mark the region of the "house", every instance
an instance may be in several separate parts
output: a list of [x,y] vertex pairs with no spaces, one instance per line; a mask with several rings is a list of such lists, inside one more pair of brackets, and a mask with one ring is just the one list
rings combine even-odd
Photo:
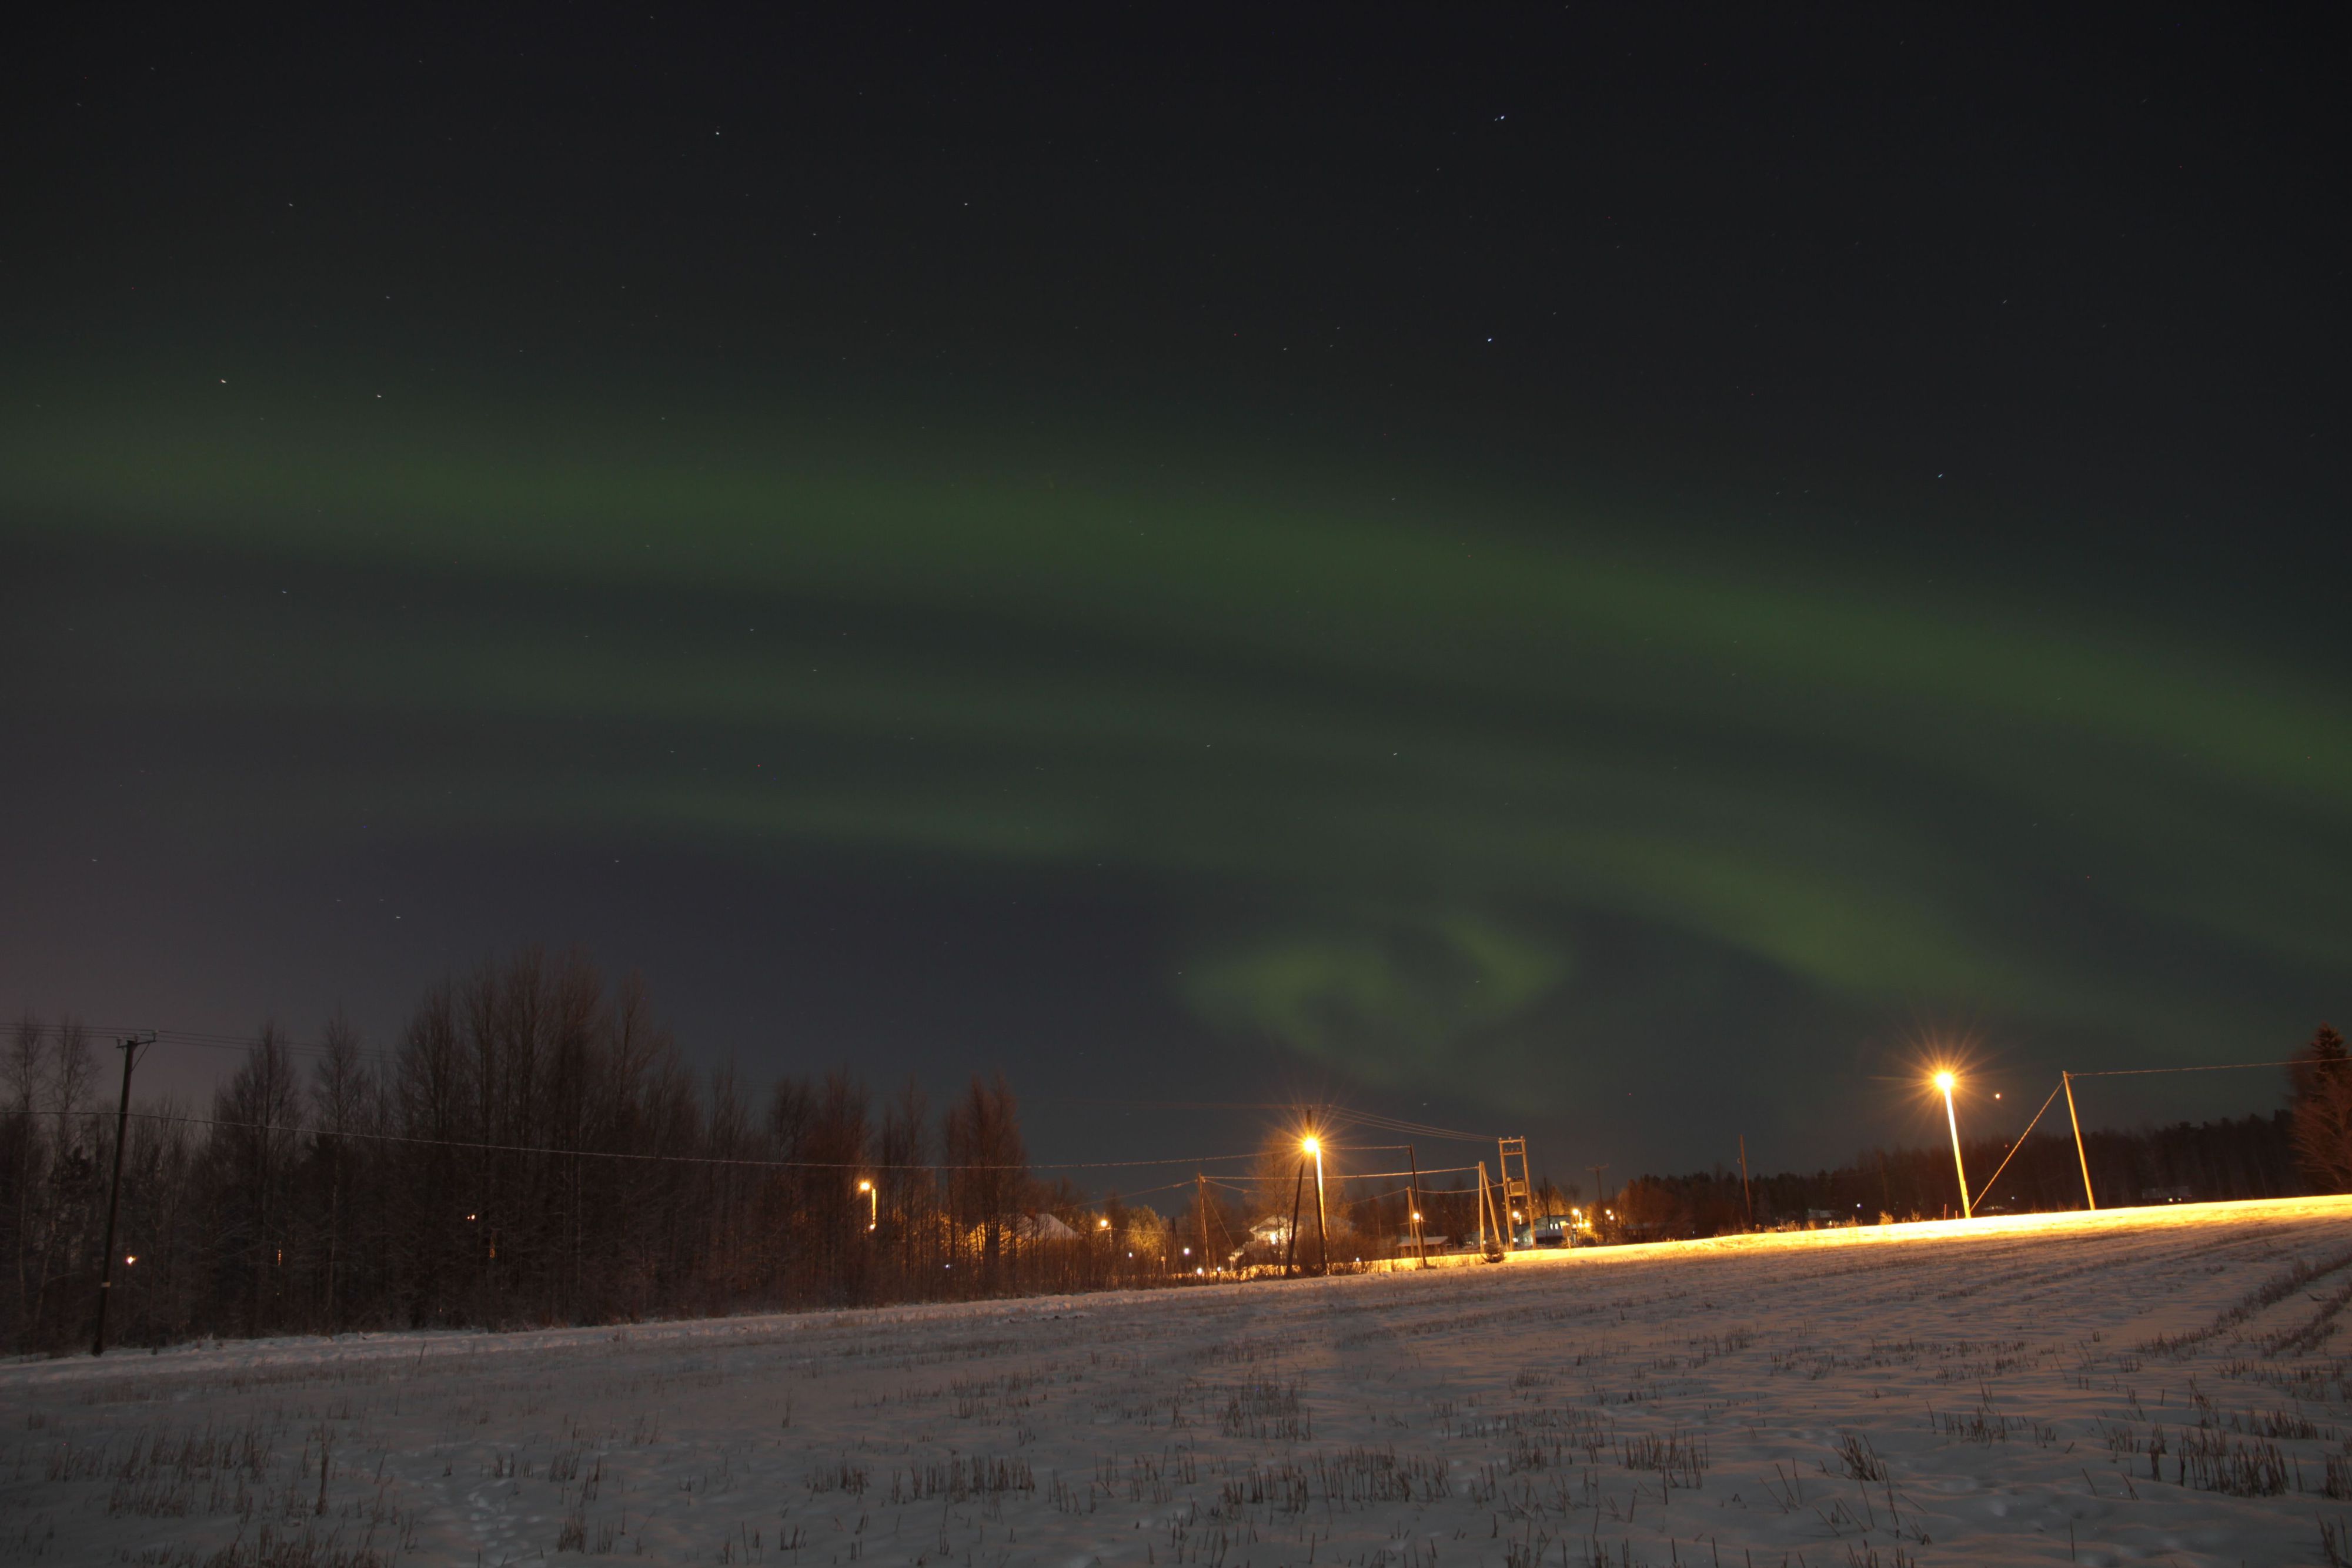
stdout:
[[1019,1240],[1033,1243],[1077,1241],[1081,1233],[1051,1213],[1040,1213],[1023,1217],[1011,1227],[1011,1234]]

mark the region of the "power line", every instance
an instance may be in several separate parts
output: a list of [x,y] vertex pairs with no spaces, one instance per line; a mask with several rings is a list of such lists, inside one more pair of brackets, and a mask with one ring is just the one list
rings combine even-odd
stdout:
[[1990,1196],[2002,1173],[2022,1147],[2039,1122],[2057,1098],[2063,1086],[2063,1080],[2062,1084],[2052,1091],[2025,1129],[2013,1143],[2008,1154],[1987,1182],[1976,1201],[1980,1203],[1984,1197]]
[[[143,1121],[322,1138],[346,1138],[395,1144],[567,1158],[591,1158],[766,1168],[950,1173],[961,1171],[1042,1171],[1129,1168],[1230,1162],[1258,1158],[1256,1153],[1115,1161],[969,1165],[782,1160],[754,1157],[666,1154],[500,1144],[485,1141],[437,1138],[353,1129],[342,1129],[299,1124],[255,1123],[174,1113],[133,1111],[129,1115]],[[0,1106],[0,1114],[46,1115],[52,1112]]]
[[[1312,1106],[1292,1102],[1214,1102],[1046,1094],[1024,1094],[1024,1103],[1198,1111],[1264,1111],[1319,1119],[1326,1124],[1341,1127],[1360,1125],[1375,1130],[1402,1133],[1428,1138],[1480,1143],[1494,1142],[1497,1134],[1434,1126],[1337,1104]],[[1408,1146],[1401,1145],[1357,1145],[1361,1148]]]
[[[451,1139],[299,1124],[257,1123],[169,1112],[131,1111],[131,1119],[184,1125],[323,1138],[339,1138],[562,1158],[595,1158],[759,1168],[927,1172],[1092,1170],[1225,1163],[1260,1158],[1259,1152],[1096,1162],[1033,1162],[1025,1164],[934,1164],[788,1160],[759,1157],[666,1154],[503,1144],[477,1140]],[[99,1111],[59,1113],[45,1109],[0,1106],[0,1114],[35,1116],[59,1114],[99,1115]],[[1406,1171],[1345,1173],[1343,1180],[1370,1180],[1408,1176]],[[1286,1177],[1241,1175],[1212,1185],[1276,1182]],[[1466,1173],[1475,1166],[1423,1168],[1421,1176]],[[1154,1186],[1126,1196],[1140,1196],[1163,1189]],[[1402,1145],[1358,1146],[1375,1150]]]
[[[135,1112],[140,1119],[239,1130],[279,1131],[314,1136],[340,1136],[495,1153],[678,1162],[774,1168],[954,1171],[1003,1170],[1052,1171],[1142,1168],[1167,1165],[1223,1163],[1262,1157],[1259,1153],[1120,1161],[1034,1163],[1024,1166],[886,1165],[878,1162],[806,1162],[701,1155],[666,1155],[445,1139],[271,1124],[246,1124],[189,1114]],[[1291,1103],[1146,1101],[1046,1094],[1024,1097],[1036,1103],[1144,1106],[1162,1110],[1249,1110],[1318,1114],[1330,1123],[1452,1140],[1486,1143],[1490,1135],[1430,1126],[1364,1111],[1328,1105],[1317,1109]],[[139,1031],[118,1026],[76,1023],[70,1026],[105,1038],[146,1032],[153,1040],[209,1050],[247,1051],[262,1043],[266,1035],[174,1029]],[[305,1041],[279,1033],[274,1043],[289,1055],[310,1058],[326,1057],[335,1049],[324,1041]],[[349,1048],[354,1054],[387,1063],[398,1062],[400,1052],[352,1041]],[[1409,1148],[1406,1145],[1326,1145],[1333,1152],[1383,1152]],[[1422,1174],[1455,1174],[1474,1167],[1437,1167]],[[1390,1172],[1360,1174],[1352,1180],[1410,1174]]]
[[1354,1122],[1370,1127],[1444,1140],[1481,1143],[1493,1142],[1496,1134],[1450,1129],[1393,1118],[1369,1112],[1348,1112],[1347,1115]]
[[[1496,1134],[1438,1127],[1342,1106],[1307,1107],[1295,1103],[1150,1100],[1032,1093],[1021,1097],[1027,1103],[1138,1107],[1160,1110],[1255,1111],[1318,1114],[1328,1122],[1438,1139],[1482,1143],[1493,1141]],[[261,1041],[261,1034],[169,1029],[148,1030],[163,1042],[218,1051],[247,1051]],[[276,1042],[290,1055],[312,1058],[327,1055],[333,1048],[322,1040],[304,1040],[281,1032]],[[352,1043],[351,1048],[355,1055],[387,1062],[399,1061],[400,1051]],[[78,1024],[88,1033],[110,1038],[142,1032],[121,1026]],[[1357,1145],[1361,1149],[1397,1148],[1406,1145]]]
[[2231,1063],[2208,1065],[2075,1071],[2070,1075],[2077,1079],[2095,1077],[2192,1072],[2201,1072],[2315,1064],[2308,1057],[2277,1061]]
[[[149,1031],[161,1042],[218,1051],[247,1051],[260,1043],[262,1036],[164,1029]],[[326,1056],[332,1048],[323,1041],[304,1041],[280,1033],[277,1040],[278,1047],[291,1055],[310,1058]],[[352,1043],[353,1054],[385,1061],[397,1061],[399,1053],[393,1050]],[[141,1031],[112,1026],[81,1025],[86,1033],[108,1038],[131,1035]]]
[[[1284,1172],[1271,1175],[1239,1175],[1227,1179],[1210,1178],[1210,1185],[1227,1187],[1239,1191],[1244,1184],[1276,1185],[1293,1179],[1293,1173]],[[1379,1179],[1411,1176],[1415,1173],[1409,1171],[1340,1173],[1339,1179],[1347,1181]],[[1423,1167],[1417,1173],[1422,1176],[1450,1174],[1467,1174],[1478,1168],[1474,1165],[1454,1167]],[[1442,1197],[1445,1189],[1438,1189]]]

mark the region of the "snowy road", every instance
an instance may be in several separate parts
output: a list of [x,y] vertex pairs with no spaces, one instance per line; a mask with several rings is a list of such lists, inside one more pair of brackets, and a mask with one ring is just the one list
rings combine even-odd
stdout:
[[1321,1281],[520,1334],[421,1334],[239,1344],[0,1366],[0,1561],[202,1563],[237,1542],[236,1562],[507,1563],[602,1552],[696,1563],[1146,1564],[1799,1563],[2326,1563],[2322,1532],[2352,1519],[2351,1408],[2336,1341],[2352,1292],[2352,1197],[1909,1227],[1518,1258],[1507,1263]]

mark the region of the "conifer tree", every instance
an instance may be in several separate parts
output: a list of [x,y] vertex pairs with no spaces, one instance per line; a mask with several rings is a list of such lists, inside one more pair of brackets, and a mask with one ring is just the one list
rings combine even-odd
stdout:
[[2297,1056],[2290,1071],[2291,1135],[2297,1160],[2314,1185],[2326,1191],[2352,1190],[2352,1060],[2339,1033],[2323,1023]]

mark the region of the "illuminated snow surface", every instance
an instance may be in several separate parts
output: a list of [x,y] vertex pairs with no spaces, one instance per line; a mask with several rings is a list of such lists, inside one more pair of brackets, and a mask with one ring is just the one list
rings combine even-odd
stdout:
[[520,1563],[579,1550],[682,1563],[999,1564],[1591,1563],[2323,1563],[2352,1506],[2325,1495],[2352,1422],[2335,1340],[2352,1293],[2352,1198],[1885,1228],[1518,1258],[1506,1263],[1320,1281],[510,1334],[426,1333],[207,1346],[0,1367],[0,1553],[69,1563],[202,1562],[238,1540],[237,1561]]

